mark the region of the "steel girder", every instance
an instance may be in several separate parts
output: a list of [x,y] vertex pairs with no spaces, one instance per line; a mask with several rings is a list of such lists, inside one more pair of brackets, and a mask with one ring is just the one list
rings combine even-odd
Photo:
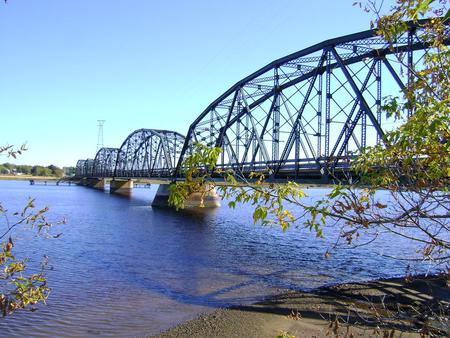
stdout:
[[92,175],[94,177],[112,177],[114,173],[117,157],[118,157],[119,149],[115,148],[110,148],[104,147],[98,151],[94,160]]
[[75,176],[78,177],[85,177],[84,173],[85,164],[86,160],[78,160],[76,166]]
[[184,136],[176,132],[166,130],[146,129],[139,129],[130,134],[123,143],[118,151],[114,172],[114,177],[171,177],[174,173],[185,140]]
[[92,159],[87,159],[84,161],[83,172],[83,176],[81,177],[92,177],[93,175],[92,176],[94,165],[94,160]]
[[92,159],[88,159],[84,160],[79,160],[77,161],[76,170],[76,177],[82,178],[83,177],[92,177],[92,175],[94,164],[94,160]]
[[392,45],[375,35],[373,30],[366,31],[326,41],[274,61],[238,82],[208,106],[190,126],[177,166],[178,174],[183,160],[194,142],[200,142],[209,146],[220,146],[223,151],[218,163],[219,168],[227,169],[231,168],[246,173],[257,170],[271,172],[273,178],[288,177],[303,177],[309,174],[327,175],[336,171],[348,169],[352,159],[359,154],[362,148],[381,141],[385,132],[397,126],[396,122],[381,114],[382,99],[389,95],[398,96],[408,83],[412,73],[398,62],[398,58],[405,58],[405,64],[413,65],[415,69],[420,69],[429,47],[422,41],[424,20],[416,24],[409,24],[409,31]]

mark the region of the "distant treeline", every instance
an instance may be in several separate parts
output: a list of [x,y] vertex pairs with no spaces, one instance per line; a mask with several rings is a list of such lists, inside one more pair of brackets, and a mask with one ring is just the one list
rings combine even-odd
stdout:
[[14,175],[22,175],[45,176],[56,176],[54,177],[70,176],[75,173],[75,167],[63,167],[62,169],[54,165],[50,165],[46,167],[37,165],[33,166],[29,165],[17,165],[9,163],[0,164],[0,174],[7,175],[9,174]]

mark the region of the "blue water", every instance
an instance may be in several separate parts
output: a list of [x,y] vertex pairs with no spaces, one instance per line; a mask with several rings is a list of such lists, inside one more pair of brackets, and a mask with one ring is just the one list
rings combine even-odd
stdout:
[[[302,228],[282,232],[278,227],[269,228],[253,224],[250,210],[246,206],[231,210],[226,207],[194,213],[155,209],[150,206],[157,186],[147,189],[135,189],[129,198],[77,186],[30,186],[28,182],[0,181],[0,201],[11,211],[19,210],[30,196],[35,198],[37,207],[49,206],[48,217],[50,221],[66,219],[68,224],[56,226],[52,234],[63,233],[58,239],[34,238],[30,230],[19,230],[14,233],[15,248],[22,256],[31,256],[30,266],[36,266],[44,253],[50,257],[48,283],[52,290],[46,305],[41,305],[36,312],[21,311],[0,320],[1,337],[76,337],[99,336],[132,337],[156,334],[178,323],[193,318],[200,312],[211,311],[218,307],[247,303],[290,289],[310,289],[333,283],[364,280],[405,274],[407,263],[382,257],[383,253],[394,253],[406,256],[415,253],[408,242],[397,238],[393,240],[384,239],[355,250],[335,250],[329,259],[324,257],[326,250],[335,242],[338,231],[333,227],[325,229],[326,239],[316,239],[314,234]],[[325,189],[306,189],[312,199],[324,195]],[[1,220],[0,227],[6,226]]]

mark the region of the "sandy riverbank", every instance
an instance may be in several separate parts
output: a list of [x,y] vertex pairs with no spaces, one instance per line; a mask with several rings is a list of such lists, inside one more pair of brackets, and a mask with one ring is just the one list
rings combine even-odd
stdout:
[[401,309],[404,313],[409,312],[414,314],[413,319],[400,318],[390,322],[387,328],[396,330],[392,337],[420,337],[416,330],[423,321],[434,327],[445,326],[448,331],[450,324],[448,320],[443,323],[426,316],[430,306],[439,300],[449,312],[450,294],[446,278],[428,277],[430,278],[415,278],[412,282],[401,278],[362,283],[346,284],[321,289],[315,292],[293,292],[280,295],[269,300],[252,305],[235,307],[228,309],[220,309],[212,313],[200,315],[197,319],[181,324],[174,328],[157,336],[161,338],[186,337],[243,337],[274,338],[284,333],[286,337],[310,338],[315,337],[384,337],[384,331],[377,329],[377,316],[384,316],[394,309]]

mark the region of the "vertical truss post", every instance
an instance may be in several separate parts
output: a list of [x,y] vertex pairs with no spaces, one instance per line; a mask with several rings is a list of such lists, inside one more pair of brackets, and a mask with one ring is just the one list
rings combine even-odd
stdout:
[[[377,64],[376,72],[377,92],[376,104],[377,110],[377,121],[380,126],[381,124],[381,103],[382,95],[381,76],[381,72],[382,68],[381,65],[382,61],[378,59]],[[377,132],[377,144],[381,143],[380,142],[380,136]]]
[[250,147],[250,143],[251,139],[250,140],[251,134],[249,131],[250,119],[249,121],[250,117],[248,114],[246,114],[245,119],[245,145],[246,145],[244,150],[245,154],[242,160],[243,163],[247,162],[247,160],[248,148]]
[[[244,151],[244,155],[243,153],[240,169],[243,173],[244,169],[244,163],[248,163],[247,159],[248,157],[248,152],[250,151],[252,139],[253,141],[255,138],[255,130],[252,129],[252,131],[249,136],[246,135],[245,140]],[[250,116],[246,115],[246,133],[247,135],[247,132],[249,124],[249,117]]]
[[323,94],[322,96],[323,90],[323,79],[322,81],[323,74],[319,74],[318,77],[319,78],[318,83],[318,97],[317,118],[317,155],[319,158],[322,154],[321,150],[322,138],[322,114]]
[[159,135],[162,145],[162,157],[164,157],[164,160],[162,160],[162,166],[160,167],[164,168],[165,165],[167,169],[168,169],[172,167],[171,159],[169,149],[169,145],[168,136],[164,134],[160,135]]
[[[235,143],[235,149],[236,159],[239,163],[239,153],[240,143],[239,145],[240,139],[240,127],[241,119],[239,118],[236,122],[235,126],[236,130],[235,131],[236,138]],[[242,106],[241,100],[239,98],[238,103],[238,115],[240,114],[242,109],[244,109]],[[243,95],[241,91],[241,96]]]
[[[142,176],[148,176],[148,172],[149,154],[149,150],[148,152],[149,146],[147,141],[144,157],[143,162],[142,172]],[[150,141],[151,143],[151,138]]]
[[212,146],[214,143],[213,138],[214,140],[214,129],[215,131],[214,120],[215,108],[210,110],[210,119],[209,123],[210,127],[209,140],[209,144]]
[[[413,78],[414,65],[413,58],[413,53],[412,49],[414,33],[414,29],[409,27],[408,32],[408,46],[407,59],[408,57],[407,63],[408,67],[407,72],[408,75],[407,84],[408,89],[410,89],[411,84],[412,86]],[[408,109],[408,118],[412,116],[412,111],[410,107]]]
[[296,130],[295,149],[295,176],[296,180],[298,178],[299,170],[300,149],[300,131],[298,130]]
[[[279,95],[277,95],[275,99],[275,105],[273,111],[273,116],[272,120],[273,124],[272,129],[272,161],[274,162],[279,160],[279,144],[280,136],[279,132],[280,122],[280,104]],[[274,86],[278,91],[279,83],[279,79],[278,68],[274,68]]]
[[153,165],[150,169],[149,177],[154,177],[154,173],[155,167],[160,166],[160,160],[161,156],[159,156],[160,151],[161,147],[161,140],[159,140],[156,150],[155,154],[154,152],[154,157],[152,158],[156,159],[153,161]]
[[[228,156],[230,165],[234,168],[236,166],[232,163],[239,163],[239,161],[237,157],[231,142],[228,137],[227,134],[224,134],[224,141],[223,139],[224,145],[224,149],[228,150],[227,151]],[[232,161],[234,160],[235,162]]]
[[[365,112],[362,112],[361,121],[361,147],[364,148],[366,147],[367,143],[367,116]],[[348,156],[348,143],[347,141],[345,152],[345,156]],[[372,71],[372,67],[371,67],[368,74],[369,78]],[[365,89],[365,87],[359,92],[361,92],[361,96],[363,96],[363,93]],[[347,129],[347,133],[349,130],[350,129]],[[361,107],[358,109],[362,109]]]
[[331,55],[330,51],[327,51],[326,58],[326,96],[325,119],[325,148],[324,155],[327,159],[329,155],[330,129],[330,119],[331,101],[332,97],[331,88],[331,69],[330,64],[331,60]]
[[[252,139],[252,154],[255,154],[257,150],[257,141],[254,136]],[[254,164],[255,162],[254,157],[256,156],[252,155],[252,158],[250,162],[251,163],[250,168],[251,171],[254,171]]]
[[[175,166],[177,162],[177,160],[176,162],[177,150],[177,138],[175,134],[174,136],[173,153],[173,162]],[[170,173],[170,175],[174,174],[172,172]],[[171,168],[171,171],[174,171],[173,170],[173,168]]]
[[[224,126],[221,127],[217,141],[215,146],[218,147],[222,147],[221,157],[222,169],[224,168],[225,164],[225,153],[226,147],[230,146],[228,143],[227,146],[224,142],[224,134],[229,125],[230,120],[238,97],[239,90],[236,90],[233,97],[232,102],[229,108],[226,121]],[[180,156],[181,158],[181,153]]]
[[191,147],[191,139],[196,140],[195,129],[196,128],[191,125],[188,130],[185,141],[182,148],[176,167],[173,179],[174,178],[178,175],[181,175],[182,164],[184,157],[184,156],[188,150],[189,147]]
[[150,137],[147,142],[146,149],[147,147],[146,155],[148,158],[148,159],[145,163],[145,171],[144,175],[148,177],[150,177],[151,169],[154,164],[154,163],[156,160],[154,157],[154,142],[156,142],[154,137]]
[[221,159],[221,165],[222,169],[224,169],[225,161],[225,147],[228,146],[224,144],[223,140],[222,139],[222,144]]
[[148,164],[147,172],[147,176],[150,176],[151,169],[154,164],[155,160],[154,155],[153,157],[154,145],[154,140],[152,137],[150,140],[150,144],[149,149],[150,147],[150,152],[149,156],[150,160]]
[[363,112],[361,118],[361,147],[364,148],[366,147],[367,141],[366,137],[367,135],[366,131],[367,127],[367,116],[365,112]]
[[[348,151],[349,147],[348,143],[349,143],[348,141],[351,136],[351,134],[349,122],[346,121],[346,124],[344,125],[345,131],[345,140],[347,140],[347,142],[345,144],[344,152],[344,156],[347,157],[348,155]],[[337,158],[336,156],[335,162],[336,164],[339,160],[339,156],[340,158],[339,154]],[[335,151],[332,151],[332,156],[334,152]]]

